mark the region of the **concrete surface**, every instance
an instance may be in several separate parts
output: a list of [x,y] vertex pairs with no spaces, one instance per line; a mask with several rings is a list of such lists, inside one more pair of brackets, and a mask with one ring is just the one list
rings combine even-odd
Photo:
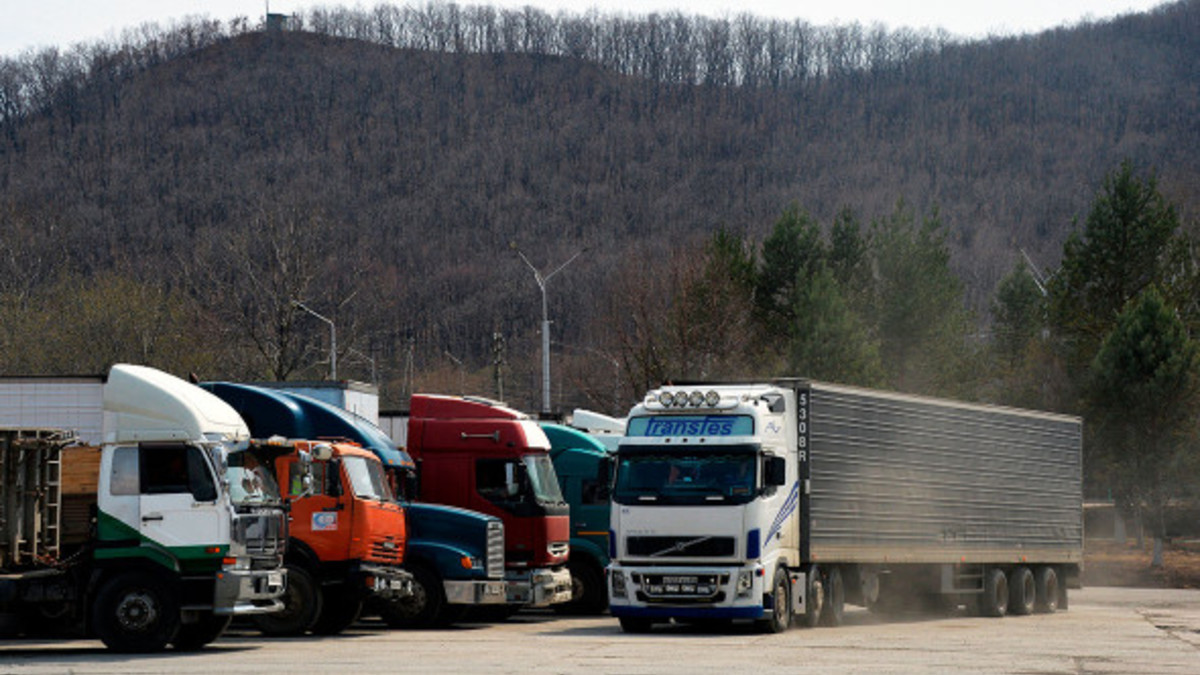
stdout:
[[988,620],[959,614],[883,619],[859,609],[848,609],[846,625],[838,628],[794,629],[779,635],[761,635],[740,626],[721,631],[684,626],[662,626],[650,635],[624,635],[612,617],[560,617],[547,613],[521,614],[508,622],[492,625],[474,624],[438,631],[389,631],[366,620],[339,637],[265,640],[248,629],[236,628],[199,653],[128,656],[109,654],[95,641],[0,641],[0,674],[40,674],[173,673],[201,675],[347,673],[483,673],[633,675],[720,673],[1020,673],[1024,674],[1139,673],[1195,675],[1200,672],[1200,591],[1115,588],[1092,588],[1072,592],[1069,612]]

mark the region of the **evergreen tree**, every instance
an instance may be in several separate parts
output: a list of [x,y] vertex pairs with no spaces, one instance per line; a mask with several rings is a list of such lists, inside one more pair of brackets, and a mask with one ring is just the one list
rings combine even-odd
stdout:
[[1152,527],[1156,537],[1156,560],[1161,554],[1161,540],[1165,535],[1165,507],[1177,487],[1189,451],[1194,452],[1198,369],[1200,365],[1200,345],[1190,338],[1177,313],[1168,306],[1155,286],[1149,286],[1118,315],[1113,331],[1106,337],[1090,367],[1086,395],[1095,441],[1090,457],[1124,503],[1133,506],[1136,515],[1145,506],[1154,517]]
[[1167,297],[1172,296],[1176,285],[1186,280],[1176,276],[1177,267],[1170,264],[1179,244],[1173,241],[1179,232],[1180,222],[1176,209],[1158,191],[1156,177],[1152,174],[1144,178],[1135,175],[1131,161],[1124,161],[1119,169],[1106,177],[1086,219],[1083,232],[1074,232],[1065,243],[1062,267],[1051,279],[1049,311],[1051,325],[1062,344],[1069,372],[1081,378],[1125,305],[1151,285],[1157,283]]
[[795,322],[798,299],[813,276],[820,268],[824,255],[824,247],[821,241],[819,225],[794,203],[778,219],[771,233],[763,243],[761,256],[762,262],[755,279],[755,304],[762,324],[767,335],[786,338]]
[[844,298],[832,271],[824,269],[814,275],[799,296],[796,311],[797,318],[788,352],[788,373],[817,379],[866,386],[877,384],[882,374],[878,346],[869,336],[858,315],[851,310]]
[[873,285],[868,319],[879,341],[880,356],[888,386],[907,391],[934,394],[961,394],[965,347],[969,322],[963,305],[961,284],[950,269],[946,235],[936,210],[921,222],[911,208],[900,200],[890,216],[873,223],[868,246],[873,275]]
[[993,323],[993,350],[1006,369],[1015,367],[1025,355],[1032,340],[1038,336],[1045,327],[1045,299],[1043,291],[1027,265],[1022,261],[1001,281],[991,308]]

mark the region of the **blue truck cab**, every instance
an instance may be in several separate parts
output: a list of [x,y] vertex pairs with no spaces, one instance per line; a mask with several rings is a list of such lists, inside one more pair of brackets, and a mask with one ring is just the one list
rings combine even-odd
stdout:
[[[396,628],[445,626],[461,618],[468,608],[477,605],[503,605],[506,600],[503,522],[492,516],[455,507],[407,501],[405,505],[408,539],[404,566],[413,576],[413,594],[397,600],[371,601],[366,612],[379,614],[389,626]],[[314,440],[335,439],[355,442],[378,456],[398,489],[410,479],[415,467],[412,459],[371,422],[330,404],[298,394],[258,386],[221,382],[200,385],[227,402],[242,415],[253,437],[281,436]]]
[[610,487],[614,457],[605,446],[583,431],[558,424],[542,423],[542,428],[551,444],[550,456],[564,496],[570,508],[570,552],[568,562],[573,584],[572,601],[555,607],[564,613],[601,614],[608,606],[604,572],[609,562]]

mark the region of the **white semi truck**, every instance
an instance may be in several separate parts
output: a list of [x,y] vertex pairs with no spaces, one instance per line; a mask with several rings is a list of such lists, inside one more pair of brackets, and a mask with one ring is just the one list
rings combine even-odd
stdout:
[[[244,462],[229,460],[244,450],[250,434],[235,410],[208,392],[156,369],[116,364],[103,384],[103,437],[97,462],[86,454],[72,453],[73,460],[85,464],[87,506],[64,519],[64,479],[72,467],[63,467],[63,451],[75,440],[71,431],[23,427],[0,428],[0,626],[6,632],[42,636],[96,636],[114,651],[154,652],[172,644],[178,649],[196,649],[217,638],[233,616],[278,611],[285,581],[282,563],[288,528],[278,493],[239,497],[229,487],[240,482]],[[41,414],[35,409],[8,412],[8,418]]]
[[750,619],[766,632],[782,632],[795,620],[806,625],[840,624],[846,602],[884,611],[931,603],[943,606],[965,604],[990,617],[1067,608],[1067,587],[1078,587],[1082,556],[1081,420],[1073,417],[892,393],[794,379],[742,384],[668,386],[652,391],[631,412],[618,450],[608,576],[611,611],[626,632],[647,632],[655,622]]

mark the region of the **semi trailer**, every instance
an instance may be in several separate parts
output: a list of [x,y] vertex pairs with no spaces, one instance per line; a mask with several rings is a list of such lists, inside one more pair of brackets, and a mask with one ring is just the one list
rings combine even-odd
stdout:
[[838,625],[848,602],[882,612],[927,604],[964,605],[986,616],[1051,612],[1068,607],[1067,588],[1078,588],[1083,551],[1081,420],[1075,417],[886,392],[797,379],[754,383],[674,385],[652,390],[632,411],[617,453],[608,584],[610,610],[626,631],[642,633],[661,621],[746,619],[768,632],[784,631],[792,623]]

